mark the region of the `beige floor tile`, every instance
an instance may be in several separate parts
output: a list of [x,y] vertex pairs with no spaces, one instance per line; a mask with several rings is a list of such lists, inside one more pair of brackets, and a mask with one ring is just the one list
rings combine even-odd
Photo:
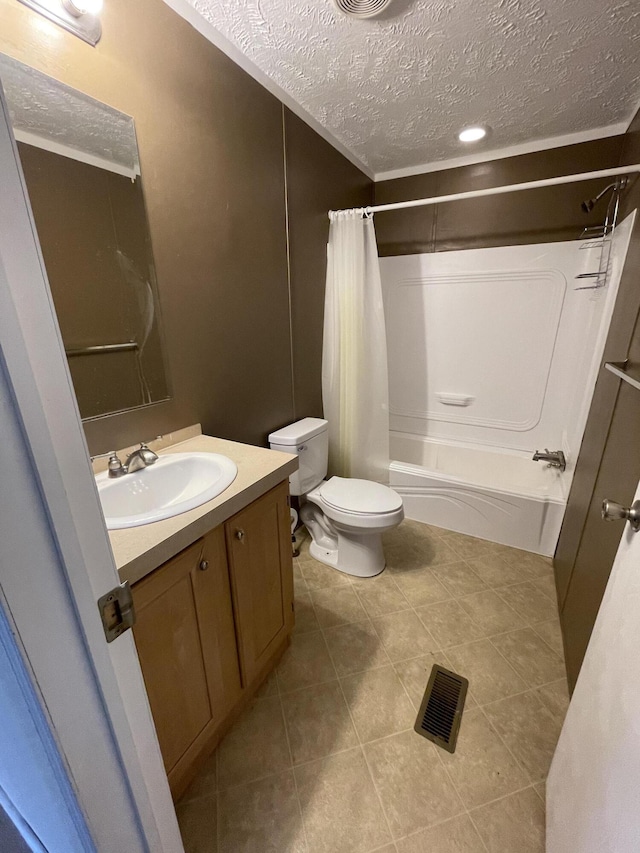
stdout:
[[183,801],[176,806],[176,813],[184,847],[186,853],[217,853],[218,849],[217,842],[217,802],[215,795],[192,800]]
[[524,771],[516,762],[504,744],[490,726],[488,721],[480,709],[469,709],[463,715],[455,753],[451,754],[441,751],[441,757],[466,807],[471,808],[513,792],[528,784],[528,778]]
[[408,609],[410,605],[393,578],[389,573],[385,572],[376,577],[364,579],[354,579],[352,586],[369,616],[373,617]]
[[398,675],[409,695],[416,711],[419,710],[434,663],[450,669],[451,665],[443,652],[437,651],[413,659],[395,663],[394,667]]
[[342,688],[356,727],[359,738],[363,743],[413,728],[415,720],[415,710],[405,691],[401,682],[392,666],[387,666],[360,673],[341,679]]
[[338,676],[343,676],[390,663],[389,658],[379,637],[371,622],[367,621],[328,629],[323,633]]
[[427,568],[432,568],[454,562],[459,561],[460,557],[456,553],[442,538],[430,536],[411,542],[407,541],[390,546],[384,547],[388,570],[395,575]]
[[557,594],[555,580],[553,573],[551,573],[531,582],[536,586],[536,588],[548,596],[552,601],[557,602]]
[[494,589],[469,595],[458,600],[460,604],[482,630],[485,636],[501,633],[519,628],[523,623],[522,618],[501,598],[502,588],[499,595]]
[[451,599],[451,594],[448,590],[438,579],[433,571],[429,569],[421,568],[410,572],[405,572],[393,575],[398,587],[406,599],[412,606],[417,607]]
[[448,564],[459,561],[460,557],[456,551],[446,538],[426,538],[415,545],[418,555],[421,559],[421,565],[425,567],[432,568]]
[[358,748],[295,768],[295,772],[309,853],[366,853],[391,841],[388,828],[380,807],[362,751]]
[[320,628],[313,606],[311,595],[310,593],[295,593],[295,632],[301,634],[319,630]]
[[471,816],[490,853],[540,853],[544,853],[545,845],[544,805],[532,787],[473,811]]
[[358,739],[338,680],[287,694],[282,697],[282,704],[294,765],[322,758],[330,754],[358,746]]
[[293,853],[311,853],[306,845],[292,770],[248,784],[226,790],[219,794],[219,853]]
[[553,572],[552,563],[550,558],[517,549],[503,547],[498,550],[499,555],[510,564],[518,569],[522,580],[533,580],[537,578],[550,576]]
[[531,686],[539,686],[565,677],[564,663],[560,657],[548,647],[530,627],[495,637],[492,641],[521,677]]
[[416,612],[426,628],[433,637],[438,647],[443,649],[485,637],[485,632],[455,600],[449,600],[435,604],[416,608]]
[[492,554],[496,552],[496,543],[452,531],[448,531],[442,535],[446,543],[450,545],[459,556],[464,559],[475,559],[484,557]]
[[497,553],[493,554],[489,554],[484,557],[471,559],[467,561],[471,568],[475,571],[489,587],[494,588],[521,582],[525,580],[518,566],[505,560]]
[[546,781],[544,782],[540,782],[533,786],[537,794],[540,798],[543,803],[546,803]]
[[291,645],[285,652],[277,668],[277,674],[280,691],[283,693],[325,682],[335,679],[335,672],[321,631],[305,634],[294,634]]
[[483,580],[473,570],[466,562],[460,561],[433,570],[434,574],[451,594],[455,598],[486,590],[487,587]]
[[393,835],[396,839],[461,813],[463,809],[460,799],[442,767],[434,746],[428,741],[413,731],[407,731],[364,746],[365,753]]
[[294,590],[296,595],[300,593],[308,591],[307,583],[302,574],[299,559],[293,559],[293,568]]
[[564,659],[564,651],[562,634],[558,617],[557,616],[545,622],[537,623],[532,626],[534,630],[560,657]]
[[566,678],[563,678],[551,683],[537,688],[537,692],[541,700],[545,706],[555,717],[561,723],[564,721],[569,705],[570,700]]
[[520,617],[520,625],[547,621],[558,617],[556,604],[532,582],[527,582],[502,588],[498,592],[502,598]]
[[419,544],[426,539],[440,538],[446,531],[440,528],[409,519],[405,519],[398,527],[382,535],[385,547],[390,546],[401,545],[405,543],[412,545]]
[[266,698],[266,697],[278,694],[277,674],[275,668],[265,680],[259,689],[256,694],[256,698]]
[[215,796],[217,789],[217,756],[215,751],[199,771],[196,777],[180,800],[181,803],[185,803],[191,800],[206,796]]
[[484,711],[493,727],[506,744],[528,775],[531,782],[537,782],[546,778],[561,729],[561,722],[544,705],[534,690],[526,693],[508,698],[484,707]]
[[454,671],[468,679],[470,683],[470,691],[475,700],[481,705],[527,690],[527,684],[521,679],[489,640],[485,639],[446,650],[447,656]]
[[414,611],[410,610],[373,618],[372,623],[382,642],[387,653],[392,661],[406,660],[433,651],[438,648],[433,638],[424,626]]
[[345,586],[339,586],[311,591],[311,595],[318,622],[322,628],[352,623],[368,619],[367,613],[362,606],[359,599],[351,585]]
[[484,846],[468,815],[461,815],[434,827],[423,830],[414,835],[398,841],[397,846],[398,853],[484,853]]
[[313,590],[344,585],[349,585],[349,576],[331,567],[317,561],[310,557],[304,558],[300,557],[300,570],[309,590]]
[[283,770],[291,766],[289,749],[279,696],[274,696],[258,700],[250,707],[246,709],[221,742],[218,748],[218,788],[222,789],[254,780]]

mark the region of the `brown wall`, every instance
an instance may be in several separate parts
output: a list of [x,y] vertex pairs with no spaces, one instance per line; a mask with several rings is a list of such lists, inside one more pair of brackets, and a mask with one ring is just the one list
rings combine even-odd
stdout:
[[[326,225],[319,217],[320,192],[326,193],[334,206],[348,206],[369,181],[307,128],[287,113],[287,154],[293,176],[289,182],[292,278],[291,297],[297,316],[290,315],[285,210],[284,127],[282,104],[159,0],[108,0],[102,14],[103,38],[93,49],[14,0],[0,0],[0,50],[134,117],[136,126],[163,318],[167,360],[174,398],[169,402],[87,422],[86,432],[91,452],[99,452],[200,421],[210,434],[261,444],[270,430],[318,409],[320,375],[315,373],[318,360],[318,288],[322,288],[325,273],[316,266],[324,255]],[[312,195],[298,193],[298,182],[306,181]],[[316,307],[305,319],[305,299],[309,298]],[[294,408],[294,381],[299,387],[300,404]],[[291,327],[297,368],[292,372]]]
[[[584,227],[601,224],[604,217],[606,202],[587,215],[580,210],[580,202],[595,195],[605,184],[600,180],[568,185],[377,214],[376,231],[380,256],[535,243],[577,239]],[[449,194],[618,166],[624,138],[619,136],[606,139],[420,175],[375,183],[375,199],[377,204]]]

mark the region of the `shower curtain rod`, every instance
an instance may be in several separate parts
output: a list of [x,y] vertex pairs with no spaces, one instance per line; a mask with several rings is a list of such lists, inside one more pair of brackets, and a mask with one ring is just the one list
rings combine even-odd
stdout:
[[[370,206],[362,208],[367,215],[380,212],[437,204],[445,202],[475,198],[544,187],[603,178],[640,173],[640,163],[627,166],[562,176],[558,177],[503,186],[408,201]],[[339,211],[330,211],[328,216],[331,220]]]

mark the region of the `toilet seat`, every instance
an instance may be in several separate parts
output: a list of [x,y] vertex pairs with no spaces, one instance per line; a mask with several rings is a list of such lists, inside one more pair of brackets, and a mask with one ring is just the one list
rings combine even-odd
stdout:
[[328,506],[339,511],[356,514],[379,515],[395,512],[402,507],[402,498],[394,491],[388,487],[379,483],[355,478],[344,478],[335,476],[321,484],[317,490],[323,501]]
[[404,516],[402,498],[389,487],[374,482],[349,478],[332,477],[329,481],[323,482],[315,489],[307,495],[307,499],[321,508],[327,518],[336,525],[348,529],[359,531],[378,529],[382,531],[398,525]]

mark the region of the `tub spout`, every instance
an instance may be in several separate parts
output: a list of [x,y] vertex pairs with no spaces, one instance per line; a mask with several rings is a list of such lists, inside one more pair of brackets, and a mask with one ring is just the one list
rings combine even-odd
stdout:
[[545,449],[544,453],[536,450],[533,456],[533,461],[544,461],[548,462],[547,467],[559,469],[563,473],[566,468],[566,459],[562,450],[552,451]]

